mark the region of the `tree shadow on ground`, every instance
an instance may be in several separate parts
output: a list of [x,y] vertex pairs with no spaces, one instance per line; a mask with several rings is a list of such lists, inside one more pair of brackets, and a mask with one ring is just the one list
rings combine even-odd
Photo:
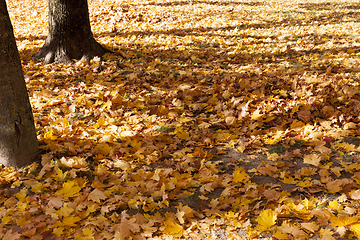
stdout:
[[328,2],[314,3],[301,3],[300,2],[299,7],[305,9],[309,11],[317,11],[332,10],[336,9],[351,10],[358,10],[360,9],[360,5],[359,3],[351,2],[347,2],[341,3],[329,1]]
[[176,6],[191,5],[198,4],[217,5],[226,5],[224,6],[233,5],[241,5],[252,6],[256,7],[257,6],[261,6],[266,5],[266,3],[258,1],[249,1],[245,2],[241,1],[230,1],[226,2],[216,1],[206,1],[193,0],[189,1],[175,1],[163,3],[152,3],[140,4],[142,5],[146,5],[167,6]]

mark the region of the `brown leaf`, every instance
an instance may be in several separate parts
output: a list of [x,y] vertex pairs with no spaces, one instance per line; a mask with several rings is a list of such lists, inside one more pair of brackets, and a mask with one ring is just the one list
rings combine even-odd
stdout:
[[311,115],[311,111],[309,110],[300,110],[297,114],[299,119],[306,123],[309,122],[310,122]]

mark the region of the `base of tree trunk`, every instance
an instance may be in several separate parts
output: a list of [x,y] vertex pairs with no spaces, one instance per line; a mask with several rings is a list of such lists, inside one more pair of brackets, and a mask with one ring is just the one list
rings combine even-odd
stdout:
[[100,57],[106,53],[111,52],[99,44],[93,37],[78,39],[76,40],[72,39],[60,40],[60,38],[47,36],[48,37],[44,45],[40,50],[35,56],[35,58],[44,59],[44,63],[47,64],[55,62],[56,63],[71,63],[73,59],[82,60],[88,61],[97,56]]

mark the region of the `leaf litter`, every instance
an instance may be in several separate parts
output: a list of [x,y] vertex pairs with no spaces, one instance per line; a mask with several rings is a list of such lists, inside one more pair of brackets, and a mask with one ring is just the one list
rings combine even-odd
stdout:
[[162,0],[146,1],[89,1],[91,23],[94,35],[101,44],[115,52],[88,62],[77,61],[70,65],[54,64],[45,65],[33,58],[47,36],[47,2],[41,0],[29,1],[7,1],[23,65],[25,78],[34,112],[35,123],[42,150],[41,160],[20,172],[10,168],[1,168],[0,175],[0,232],[4,239],[257,239],[357,239],[360,234],[359,201],[360,197],[359,130],[360,81],[359,74],[359,3],[355,1],[166,1]]

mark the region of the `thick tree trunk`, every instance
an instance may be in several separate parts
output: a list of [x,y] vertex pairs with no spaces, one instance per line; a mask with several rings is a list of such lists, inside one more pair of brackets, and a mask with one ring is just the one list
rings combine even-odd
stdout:
[[34,124],[33,116],[23,75],[20,57],[17,49],[12,27],[8,13],[5,0],[0,0],[0,77],[0,163],[6,166],[12,166],[16,168],[20,168],[32,163],[37,157],[39,149]]
[[44,45],[41,49],[35,56],[37,58],[44,58],[44,63],[46,64],[54,62],[59,62],[66,63],[71,62],[72,59],[80,59],[89,60],[96,56],[101,56],[108,51],[99,44],[93,37],[90,24],[87,0],[49,0],[49,34]]

